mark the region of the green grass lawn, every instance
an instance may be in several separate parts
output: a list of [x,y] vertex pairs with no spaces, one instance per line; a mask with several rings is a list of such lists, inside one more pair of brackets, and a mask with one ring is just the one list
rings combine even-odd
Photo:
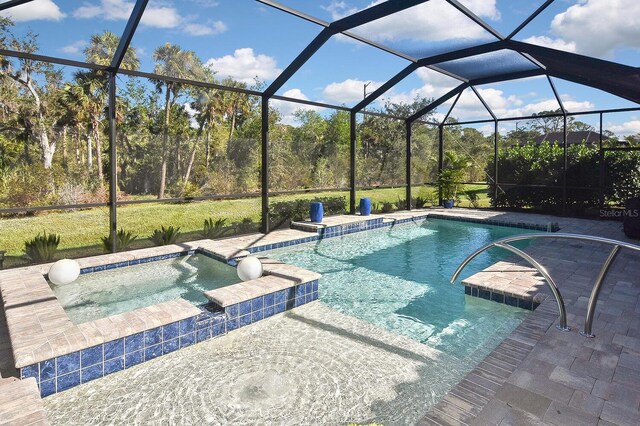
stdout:
[[[0,219],[0,250],[6,250],[5,268],[29,263],[23,256],[24,242],[45,231],[62,235],[57,258],[70,257],[79,257],[102,253],[102,244],[100,238],[108,234],[109,224],[109,210],[105,207],[63,212],[40,213],[35,216]],[[258,224],[260,220],[261,204],[260,198],[248,198],[229,200],[203,201],[184,203],[159,203],[122,206],[118,208],[118,226],[139,236],[132,247],[140,248],[152,245],[147,236],[162,225],[180,227],[183,234],[181,239],[185,241],[200,238],[199,233],[202,229],[204,220],[208,218],[225,218],[229,224],[248,218]],[[405,188],[358,191],[357,197],[370,197],[374,203],[395,202],[405,198]],[[349,192],[335,192],[288,195],[271,197],[272,201],[303,199],[342,195],[348,200]],[[481,207],[489,207],[489,202],[486,193],[487,189],[486,185],[466,185],[465,190],[478,193]],[[413,187],[413,196],[426,197],[434,192],[433,187]],[[460,206],[469,208],[470,202],[462,194]]]

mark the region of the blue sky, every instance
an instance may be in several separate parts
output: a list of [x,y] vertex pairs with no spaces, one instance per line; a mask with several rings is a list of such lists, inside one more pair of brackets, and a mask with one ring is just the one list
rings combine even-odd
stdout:
[[[316,25],[296,18],[253,0],[150,0],[140,27],[131,43],[139,53],[142,71],[153,71],[153,51],[159,45],[170,42],[192,50],[221,77],[228,76],[250,83],[256,78],[269,83],[276,77],[322,28]],[[521,40],[636,66],[640,66],[640,3],[636,0],[557,0],[514,39]],[[408,61],[346,37],[338,36],[330,40],[277,94],[351,106],[362,98],[364,83],[370,83],[367,90],[371,91],[406,66]],[[40,53],[79,60],[91,34],[105,30],[122,34],[133,0],[35,0],[7,12],[16,22],[16,34],[22,34],[29,30],[39,34]],[[444,0],[433,0],[397,15],[379,20],[353,30],[357,34],[414,56],[427,56],[453,46],[466,46],[494,40],[488,33],[463,16]],[[498,116],[507,117],[559,108],[544,77],[479,87],[479,91]],[[503,34],[508,34],[541,4],[544,0],[460,0],[463,4]],[[423,68],[406,79],[383,97],[396,102],[409,101],[415,96],[438,97],[458,84],[454,79]],[[559,80],[554,80],[567,109],[571,111],[637,106],[627,101],[595,90]],[[379,0],[280,0],[284,4],[329,22],[379,2]],[[605,126],[620,135],[640,133],[640,113],[607,116]],[[462,120],[489,118],[473,95],[464,93],[452,115]],[[289,120],[297,105],[279,102],[277,106]],[[445,105],[437,110],[442,115],[449,107]],[[595,121],[585,116],[584,121]]]

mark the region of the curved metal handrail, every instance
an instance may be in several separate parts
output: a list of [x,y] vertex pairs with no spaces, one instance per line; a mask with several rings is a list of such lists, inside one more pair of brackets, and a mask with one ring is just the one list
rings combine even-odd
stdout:
[[592,324],[596,306],[602,284],[611,265],[622,247],[640,252],[640,246],[616,240],[579,234],[557,233],[533,233],[513,236],[500,239],[479,248],[468,256],[455,271],[450,281],[452,285],[457,279],[465,266],[481,253],[493,247],[497,247],[508,250],[526,261],[536,269],[544,278],[556,301],[560,316],[560,323],[557,327],[564,332],[570,330],[566,323],[566,309],[559,289],[545,268],[531,257],[522,251],[508,244],[515,241],[544,238],[551,239],[569,239],[608,244],[614,246],[602,267],[595,282],[589,299],[584,329],[581,334],[587,337],[596,337],[592,332]]

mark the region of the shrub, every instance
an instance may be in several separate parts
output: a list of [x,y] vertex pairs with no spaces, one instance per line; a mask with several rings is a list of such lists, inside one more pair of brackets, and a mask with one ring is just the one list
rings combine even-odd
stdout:
[[[521,146],[514,146],[500,151],[498,159],[498,176],[501,183],[495,195],[496,184],[489,180],[489,195],[493,206],[512,208],[535,208],[542,211],[557,212],[562,208],[563,196],[562,192],[564,155],[561,145],[545,142],[541,144],[529,144]],[[567,150],[568,166],[566,175],[567,183],[567,204],[573,213],[581,213],[589,207],[599,205],[600,155],[598,147],[583,144],[569,146]],[[621,204],[628,198],[640,193],[640,151],[611,151],[604,154],[604,190],[603,194],[605,203]],[[494,164],[491,160],[487,166],[487,173],[492,177]]]
[[424,197],[419,196],[415,198],[415,206],[417,209],[421,209],[425,207],[429,204],[428,200]]
[[479,208],[479,198],[477,192],[473,191],[469,191],[465,192],[465,195],[469,201],[471,206],[475,208]]
[[161,226],[161,229],[154,230],[152,234],[149,238],[155,245],[159,246],[171,244],[175,243],[180,234],[180,227],[175,228],[172,226],[167,227]]
[[397,208],[399,210],[407,210],[407,205],[406,200],[402,200],[398,195]]
[[[116,238],[116,251],[128,250],[133,242],[138,236],[129,231],[125,231],[121,228],[117,231]],[[103,248],[105,252],[110,252],[112,247],[111,235],[101,238],[103,244]]]
[[60,236],[56,234],[51,234],[47,235],[44,231],[42,236],[39,234],[31,240],[25,242],[25,247],[24,252],[32,261],[37,262],[49,261],[52,260],[57,250],[60,240]]
[[393,211],[395,207],[395,204],[391,202],[384,201],[385,202],[382,202],[381,210],[380,208],[381,213],[389,213]]
[[205,219],[202,234],[203,238],[214,239],[219,238],[225,235],[229,231],[225,227],[226,219],[222,218],[218,219],[214,222],[212,218],[208,218],[210,219]]
[[233,223],[234,232],[238,234],[244,234],[252,232],[256,230],[257,230],[257,224],[255,224],[251,218],[244,218],[241,222],[237,222]]

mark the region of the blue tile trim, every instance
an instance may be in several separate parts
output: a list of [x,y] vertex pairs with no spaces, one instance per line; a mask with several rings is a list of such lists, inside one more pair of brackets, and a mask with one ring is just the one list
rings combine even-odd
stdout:
[[227,333],[241,327],[318,299],[318,280],[309,282],[242,302],[223,309],[211,303],[199,306],[200,314],[183,320],[141,332],[21,368],[20,378],[34,377],[38,383],[42,397],[50,395],[125,369],[180,349]]
[[506,294],[494,292],[479,288],[465,285],[464,290],[465,294],[474,297],[478,297],[499,303],[503,303],[515,307],[519,307],[528,310],[535,310],[539,305],[539,303],[529,300]]

